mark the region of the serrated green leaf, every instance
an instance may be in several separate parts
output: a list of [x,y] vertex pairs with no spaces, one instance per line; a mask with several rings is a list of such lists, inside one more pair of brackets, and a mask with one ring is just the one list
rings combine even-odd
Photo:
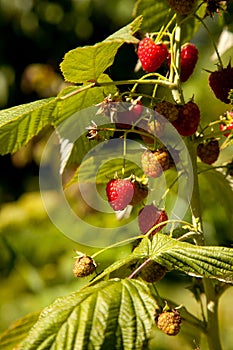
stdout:
[[[59,114],[55,120],[55,125],[58,126],[63,121],[77,112],[93,105],[95,105],[103,101],[106,96],[111,93],[113,94],[117,91],[113,83],[113,85],[106,87],[93,87],[83,90],[77,91],[78,87],[70,86],[62,90],[59,94],[57,98],[57,102]],[[101,74],[100,80],[108,81],[112,81],[107,74]]]
[[37,321],[39,316],[39,312],[35,312],[37,313],[33,313],[29,314],[13,323],[11,326],[0,335],[0,349],[3,350],[11,350],[17,347],[26,337],[27,336],[29,331],[36,322]]
[[21,348],[25,350],[43,350],[48,349],[71,350],[75,349],[84,350],[91,349],[95,350],[99,349],[106,350],[113,349],[136,350],[142,349],[143,345],[148,338],[151,329],[154,322],[154,313],[156,308],[156,304],[147,285],[138,281],[125,279],[125,280],[114,279],[109,281],[104,281],[94,286],[86,288],[67,297],[59,298],[51,305],[43,311],[38,321],[32,329],[29,335],[23,343]]
[[112,65],[116,54],[121,45],[125,43],[136,43],[139,41],[133,35],[140,27],[142,19],[140,16],[133,21],[133,22],[126,26],[122,28],[118,31],[103,41],[91,46],[79,47],[68,52],[65,56],[63,61],[60,66],[65,79],[66,80],[73,83],[83,83],[87,81],[97,81],[100,76],[108,67]]
[[[174,12],[169,6],[167,1],[140,0],[138,0],[135,5],[134,11],[134,15],[137,16],[142,13],[143,18],[143,22],[141,28],[144,33],[151,32],[156,32],[160,30],[162,26],[166,26],[172,18],[174,14]],[[191,40],[194,35],[198,29],[200,25],[199,21],[193,17],[192,17],[182,23],[182,43],[184,43]],[[205,11],[204,8],[199,8],[198,14],[202,17]],[[170,27],[170,32],[174,27],[174,22]],[[201,2],[199,0],[198,4]]]
[[55,118],[56,112],[56,98],[49,98],[18,106],[0,111],[0,152],[2,155],[8,153],[16,151],[28,142],[33,136],[37,135],[40,130],[47,125],[52,124]]
[[233,249],[229,248],[214,246],[197,246],[189,243],[178,241],[172,238],[162,234],[156,234],[153,238],[152,242],[148,239],[143,239],[142,243],[135,250],[135,254],[142,254],[148,257],[170,270],[175,269],[180,270],[189,275],[199,277],[205,277],[214,278],[229,283],[233,283]]

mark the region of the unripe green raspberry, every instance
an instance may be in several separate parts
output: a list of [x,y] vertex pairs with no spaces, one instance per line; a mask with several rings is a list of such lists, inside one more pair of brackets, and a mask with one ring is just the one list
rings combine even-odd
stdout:
[[173,336],[177,335],[178,334],[180,330],[181,318],[179,311],[172,309],[174,310],[169,311],[165,311],[160,314],[157,319],[157,324],[158,328],[168,335]]
[[73,271],[74,275],[77,277],[85,277],[90,275],[96,270],[96,266],[97,266],[95,262],[90,256],[84,255],[82,256],[77,258],[77,259],[74,264]]

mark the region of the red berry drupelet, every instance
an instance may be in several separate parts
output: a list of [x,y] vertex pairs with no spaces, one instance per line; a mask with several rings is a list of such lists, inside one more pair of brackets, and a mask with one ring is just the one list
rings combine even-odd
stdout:
[[178,117],[173,123],[172,121],[173,126],[177,129],[178,133],[183,136],[190,136],[194,134],[197,131],[200,120],[200,111],[198,105],[191,101],[184,105],[179,107],[179,112]]
[[[141,232],[145,234],[154,226],[158,224],[168,220],[167,213],[163,210],[159,210],[156,206],[152,205],[147,205],[139,211],[138,220],[139,227]],[[151,232],[151,236],[160,231],[166,224],[165,222],[165,224],[160,226],[156,228]]]
[[198,51],[195,45],[190,43],[188,43],[181,48],[180,59],[180,78],[181,82],[183,82],[187,81],[192,74],[196,65],[198,58]]
[[124,210],[131,201],[134,195],[134,186],[132,182],[130,180],[126,179],[111,179],[107,184],[106,188],[106,192],[109,204],[113,209],[115,211],[119,211]]
[[168,54],[168,51],[166,45],[162,43],[160,44],[155,44],[155,42],[150,38],[145,38],[139,42],[137,54],[140,61],[143,69],[148,72],[154,72],[158,69],[160,68],[160,67],[166,59]]
[[233,89],[233,68],[229,62],[228,67],[224,68],[220,68],[216,71],[212,72],[209,76],[209,85],[214,93],[217,99],[218,99],[227,104],[231,103],[230,102],[229,95],[231,89]]

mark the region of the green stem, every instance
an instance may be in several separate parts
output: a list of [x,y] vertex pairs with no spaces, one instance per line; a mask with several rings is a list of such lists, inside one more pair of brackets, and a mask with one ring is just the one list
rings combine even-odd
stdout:
[[[210,350],[222,350],[219,334],[218,311],[218,299],[219,297],[215,291],[215,288],[212,280],[207,278],[203,278],[203,283],[206,299],[207,326],[206,330],[206,334],[209,347]],[[187,139],[187,146],[189,150],[189,154],[192,162],[193,170],[193,192],[191,200],[191,207],[193,222],[193,224],[199,232],[203,232],[196,239],[196,243],[199,245],[204,245],[205,243],[203,231],[201,214],[200,201],[199,186],[198,181],[197,162],[196,147],[192,140],[193,139]]]
[[79,93],[94,87],[98,87],[114,85],[116,86],[119,85],[128,85],[141,84],[145,85],[148,84],[157,84],[167,88],[171,89],[175,88],[175,84],[167,80],[160,80],[160,78],[158,79],[142,79],[122,80],[118,81],[98,82],[92,82],[91,84],[87,85],[81,87],[76,90],[74,90],[67,94],[63,96],[58,96],[58,99],[63,100],[64,100]]

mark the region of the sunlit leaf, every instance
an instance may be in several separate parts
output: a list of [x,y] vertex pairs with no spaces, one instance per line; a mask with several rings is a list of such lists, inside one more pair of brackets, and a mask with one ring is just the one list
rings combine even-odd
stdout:
[[125,280],[114,279],[102,282],[95,286],[86,288],[67,297],[59,298],[51,305],[43,311],[39,319],[22,345],[22,349],[27,350],[49,349],[70,350],[77,349],[81,350],[92,349],[104,349],[108,350],[113,348],[120,349],[142,349],[143,345],[148,338],[151,329],[154,322],[154,315],[156,307],[155,301],[152,297],[148,286],[138,281],[125,279]]
[[56,113],[56,98],[49,98],[21,105],[0,111],[0,153],[4,154],[16,151],[28,142],[33,136],[37,135],[40,130],[45,126],[53,123]]
[[139,28],[142,20],[140,16],[133,21],[133,22],[126,26],[107,38],[107,39],[92,46],[79,47],[67,52],[61,65],[61,69],[66,80],[73,83],[83,83],[87,81],[97,81],[100,76],[108,67],[112,65],[117,51],[122,44],[127,43],[137,43],[139,40],[132,36]]
[[35,313],[32,313],[20,319],[15,322],[5,331],[0,335],[0,349],[3,350],[11,350],[15,348],[25,339],[28,334],[29,331],[36,322],[37,321],[39,316],[39,312]]
[[175,269],[180,270],[191,276],[215,278],[224,282],[233,283],[233,249],[229,248],[214,246],[197,246],[189,243],[178,241],[162,234],[156,234],[153,238],[152,243],[149,239],[144,239],[139,247],[135,249],[135,254],[143,253],[165,267],[169,270]]

